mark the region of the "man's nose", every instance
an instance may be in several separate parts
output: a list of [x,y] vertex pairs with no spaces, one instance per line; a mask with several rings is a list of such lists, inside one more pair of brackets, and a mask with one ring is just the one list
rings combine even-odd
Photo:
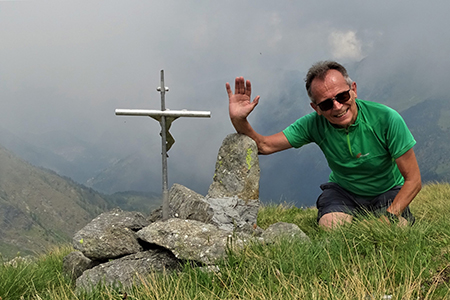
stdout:
[[337,109],[336,110],[340,109],[343,105],[343,104],[339,102],[335,99],[333,99],[333,109]]

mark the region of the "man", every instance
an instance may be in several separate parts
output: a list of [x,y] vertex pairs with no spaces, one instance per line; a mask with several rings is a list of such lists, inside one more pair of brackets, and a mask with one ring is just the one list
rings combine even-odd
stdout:
[[329,182],[321,185],[322,192],[317,201],[319,226],[330,228],[352,221],[355,215],[367,212],[375,213],[383,221],[398,222],[400,226],[415,222],[408,206],[421,189],[421,176],[415,155],[412,148],[416,142],[398,113],[384,105],[357,99],[357,84],[350,79],[345,68],[337,62],[325,61],[314,64],[307,73],[306,88],[314,112],[301,118],[281,132],[268,136],[259,135],[247,121],[247,117],[259,102],[259,95],[251,102],[251,82],[239,76],[235,81],[235,91],[233,95],[229,82],[226,86],[229,100],[229,112],[231,121],[237,132],[251,137],[257,144],[260,154],[269,154],[293,147],[297,148],[314,141],[322,150],[332,171],[329,178]]

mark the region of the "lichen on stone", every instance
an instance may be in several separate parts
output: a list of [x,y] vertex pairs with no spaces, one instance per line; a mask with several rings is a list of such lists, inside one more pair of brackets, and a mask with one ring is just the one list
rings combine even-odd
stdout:
[[246,162],[249,170],[251,168],[251,164],[252,160],[251,155],[253,152],[251,148],[249,148],[247,149]]

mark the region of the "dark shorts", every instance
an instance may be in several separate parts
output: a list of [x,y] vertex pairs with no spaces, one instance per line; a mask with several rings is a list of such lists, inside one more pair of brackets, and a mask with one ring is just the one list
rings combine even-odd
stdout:
[[[328,182],[320,186],[323,192],[318,198],[316,203],[318,211],[317,222],[325,214],[333,212],[342,212],[353,216],[362,215],[369,213],[371,213],[377,216],[383,214],[392,203],[395,197],[400,190],[402,186],[397,186],[386,192],[375,197],[360,197],[346,190],[337,184],[336,183]],[[408,206],[403,212],[401,216],[408,220],[409,225],[414,224],[415,219]]]

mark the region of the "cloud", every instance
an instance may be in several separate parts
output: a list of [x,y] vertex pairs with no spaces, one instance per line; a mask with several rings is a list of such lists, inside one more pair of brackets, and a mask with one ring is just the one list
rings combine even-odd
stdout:
[[357,61],[361,60],[364,56],[362,52],[362,43],[357,37],[355,31],[343,31],[335,30],[330,34],[328,39],[331,49],[331,53],[334,58],[340,60],[350,60]]

